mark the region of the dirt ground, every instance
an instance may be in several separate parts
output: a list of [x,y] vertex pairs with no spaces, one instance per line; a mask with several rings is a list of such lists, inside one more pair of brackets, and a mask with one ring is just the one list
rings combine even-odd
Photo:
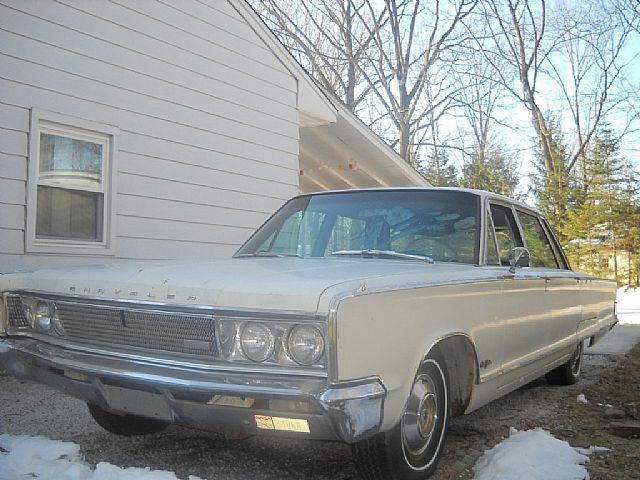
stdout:
[[[640,437],[629,438],[616,435],[612,430],[612,422],[627,423],[640,420],[640,343],[626,356],[586,355],[582,378],[576,385],[565,387],[550,386],[542,378],[509,395],[467,416],[454,419],[451,425],[446,449],[438,470],[432,478],[436,480],[473,479],[473,466],[481,454],[508,436],[510,426],[522,430],[540,427],[551,432],[556,437],[575,447],[601,446],[611,450],[592,454],[587,467],[591,480],[640,480]],[[576,397],[584,394],[588,403],[579,403]]]

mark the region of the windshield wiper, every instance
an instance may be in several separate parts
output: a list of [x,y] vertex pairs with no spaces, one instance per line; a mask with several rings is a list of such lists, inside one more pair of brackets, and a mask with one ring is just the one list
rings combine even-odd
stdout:
[[434,261],[431,257],[423,255],[411,254],[403,253],[390,250],[368,249],[363,249],[361,250],[340,250],[328,253],[329,255],[360,256],[366,257],[367,256],[372,256],[396,258],[424,261],[428,263],[434,263]]
[[303,258],[303,256],[299,254],[295,253],[281,253],[261,250],[256,252],[250,253],[246,253],[236,254],[235,257],[264,257],[275,258],[292,257]]

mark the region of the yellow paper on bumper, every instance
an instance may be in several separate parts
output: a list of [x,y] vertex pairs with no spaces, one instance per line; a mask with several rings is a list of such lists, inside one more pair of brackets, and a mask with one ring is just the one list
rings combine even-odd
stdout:
[[307,419],[301,419],[278,417],[259,415],[255,415],[255,419],[257,428],[262,429],[276,430],[297,432],[306,433],[310,433]]

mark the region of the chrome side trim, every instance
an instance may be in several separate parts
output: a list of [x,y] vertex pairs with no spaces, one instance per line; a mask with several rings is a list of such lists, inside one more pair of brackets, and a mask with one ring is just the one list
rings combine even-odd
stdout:
[[[403,284],[390,285],[388,286],[375,288],[370,287],[366,294],[386,293],[403,290],[410,290],[422,288],[445,286],[464,285],[478,283],[487,283],[505,280],[500,276],[496,276],[494,277],[482,277],[462,280],[448,281],[415,282]],[[475,267],[478,268],[485,268],[483,267]]]
[[[542,359],[550,357],[574,344],[576,345],[585,339],[579,340],[577,336],[573,338],[569,337],[566,339],[527,355],[514,360],[508,363],[503,365],[499,371],[495,371],[481,377],[481,383],[489,381],[503,375],[507,375],[521,368],[527,367],[542,360]],[[571,356],[571,352],[567,357],[567,358]]]

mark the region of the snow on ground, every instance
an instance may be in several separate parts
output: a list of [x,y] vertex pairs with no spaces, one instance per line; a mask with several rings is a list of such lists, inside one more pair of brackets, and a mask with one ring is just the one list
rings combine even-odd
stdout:
[[[43,437],[0,435],[0,480],[22,480],[26,478],[35,478],[39,480],[178,480],[173,472],[163,471],[153,471],[148,468],[121,468],[101,461],[94,469],[83,461],[80,451],[80,446],[75,443],[51,440]],[[556,439],[548,432],[539,428],[526,431],[518,431],[512,428],[510,437],[486,452],[474,466],[475,480],[581,480],[590,478],[584,465],[589,460],[588,454],[607,449],[600,447],[592,447],[587,449],[573,448],[566,442]],[[202,480],[191,475],[188,480]]]
[[578,480],[589,479],[588,472],[584,466],[589,460],[588,455],[594,452],[608,450],[602,447],[591,447],[587,449],[579,449],[572,447],[566,442],[555,438],[548,432],[539,428],[526,431],[520,431],[511,428],[510,437],[486,452],[477,462],[474,468],[475,475],[473,480]]
[[617,294],[617,307],[619,323],[622,324],[640,324],[640,288],[629,288],[623,287],[618,289]]
[[[39,480],[178,480],[174,472],[160,471],[154,471],[147,468],[122,468],[103,462],[99,463],[94,470],[84,462],[80,453],[80,446],[74,443],[51,440],[43,437],[0,435],[0,480],[22,480],[26,478],[35,478]],[[202,480],[197,477],[191,475],[188,480]]]
[[579,403],[584,404],[588,404],[589,402],[584,394],[580,394],[576,397],[576,401]]

